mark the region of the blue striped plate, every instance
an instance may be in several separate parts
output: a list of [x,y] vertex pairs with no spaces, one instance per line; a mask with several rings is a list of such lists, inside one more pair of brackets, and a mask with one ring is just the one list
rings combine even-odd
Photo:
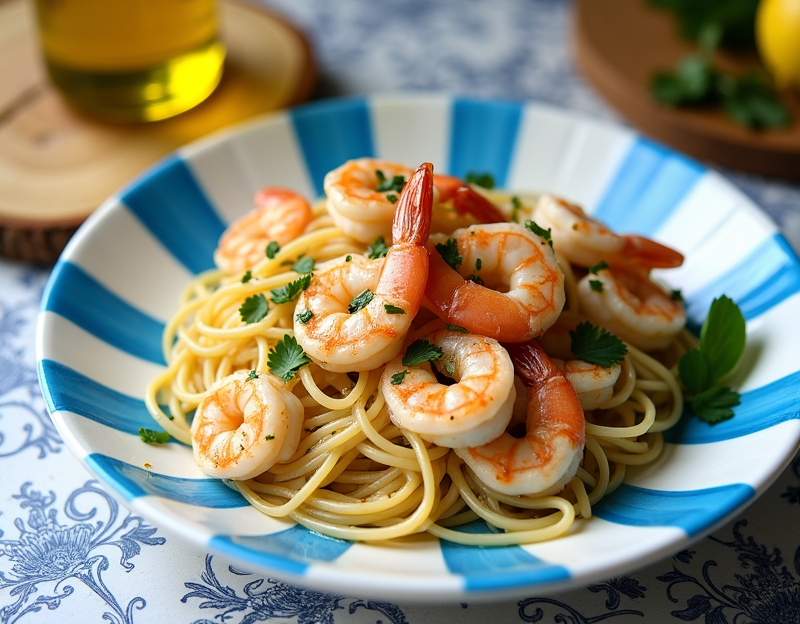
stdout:
[[[552,591],[621,574],[676,552],[729,519],[763,492],[792,458],[799,440],[800,334],[794,327],[800,315],[800,264],[774,224],[740,192],[714,172],[631,131],[535,104],[457,99],[441,96],[387,96],[321,102],[264,118],[188,146],[155,166],[103,204],[76,234],[56,266],[44,296],[39,320],[38,373],[50,413],[66,443],[93,473],[119,493],[133,509],[155,523],[266,575],[322,590],[399,601],[469,601]],[[669,434],[664,454],[654,465],[632,471],[623,487],[599,505],[592,520],[578,522],[567,536],[551,542],[518,547],[475,548],[424,537],[397,544],[356,544],[323,537],[290,523],[261,516],[222,483],[203,476],[182,444],[143,445],[136,434],[139,427],[154,427],[143,403],[145,384],[164,367],[159,338],[165,323],[177,306],[178,294],[191,276],[212,266],[212,253],[225,224],[251,208],[254,191],[269,184],[290,187],[312,198],[321,195],[323,174],[348,158],[374,156],[412,165],[431,160],[438,171],[462,176],[470,171],[490,171],[500,186],[521,191],[552,191],[579,203],[616,229],[646,234],[680,250],[688,257],[684,266],[662,276],[685,295],[692,324],[700,324],[711,300],[722,292],[737,300],[747,319],[748,353],[736,384],[743,396],[734,419],[712,427],[688,418]]]

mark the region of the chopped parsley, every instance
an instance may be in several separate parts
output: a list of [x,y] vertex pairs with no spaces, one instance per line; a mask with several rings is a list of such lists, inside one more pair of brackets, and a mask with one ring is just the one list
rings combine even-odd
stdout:
[[551,249],[553,248],[553,243],[551,233],[551,228],[545,229],[538,225],[535,221],[531,220],[526,220],[525,227],[534,233],[542,238],[550,245]]
[[589,280],[589,284],[593,292],[602,293],[603,291],[603,282],[599,280],[596,280],[592,279],[594,280]]
[[261,321],[268,314],[268,303],[266,297],[261,292],[245,299],[239,309],[240,318],[244,323],[249,324]]
[[392,375],[391,378],[391,385],[397,385],[401,384],[408,371],[404,370],[399,372]]
[[404,186],[406,181],[404,175],[394,175],[391,179],[387,179],[384,173],[380,170],[376,170],[375,172],[378,179],[378,185],[375,190],[378,192],[385,192],[392,191],[398,193],[402,192]]
[[275,241],[271,241],[266,248],[266,255],[268,259],[274,259],[276,255],[281,249],[280,245]]
[[444,243],[436,243],[435,246],[436,249],[444,260],[451,268],[456,269],[462,263],[463,259],[458,250],[457,244],[455,238],[450,238]]
[[463,333],[469,333],[467,329],[463,327],[457,325],[451,324],[447,324],[445,328],[449,331],[453,331]]
[[296,340],[293,336],[286,335],[281,341],[277,342],[273,350],[268,353],[268,367],[271,373],[286,381],[291,380],[299,369],[310,363],[310,360]]
[[671,300],[679,302],[683,302],[684,300],[681,290],[672,290],[670,294],[670,296]]
[[296,318],[300,323],[305,324],[313,317],[313,312],[306,310],[306,311],[296,314]]
[[377,259],[385,256],[388,252],[388,247],[385,243],[383,236],[379,236],[374,243],[368,246],[368,259]]
[[258,379],[260,375],[259,374],[256,370],[250,370],[248,376],[246,379],[248,381],[256,379]]
[[252,275],[251,270],[247,270],[244,274],[241,280],[242,285],[243,284],[247,283],[252,279]]
[[398,199],[397,195],[393,194],[388,194],[387,193],[386,198],[389,202],[393,204],[397,202],[399,200]]
[[168,442],[170,438],[170,433],[158,431],[146,428],[139,428],[138,433],[140,438],[143,442],[148,443],[163,444]]
[[488,172],[481,173],[473,172],[467,172],[465,179],[466,182],[472,184],[488,189],[494,188],[495,182],[493,175]]
[[627,352],[627,347],[618,337],[604,329],[598,327],[586,321],[578,324],[575,330],[570,330],[571,341],[571,350],[577,359],[606,368],[616,365],[623,360]]
[[350,302],[348,306],[348,311],[350,314],[354,314],[368,305],[373,299],[375,295],[371,290],[365,289]]
[[387,314],[406,314],[405,309],[391,304],[384,304],[384,309]]
[[294,264],[292,268],[293,271],[300,274],[307,274],[312,273],[315,267],[315,262],[314,258],[309,256],[301,255]]
[[284,286],[271,290],[272,301],[277,304],[289,303],[298,297],[300,293],[308,287],[312,278],[312,274],[308,273],[294,281],[289,283]]
[[416,366],[427,361],[434,361],[443,358],[443,352],[441,348],[426,339],[418,339],[411,343],[408,347],[402,359],[403,366]]
[[588,268],[588,273],[597,275],[600,270],[607,269],[609,266],[607,262],[602,260],[594,265]]
[[265,441],[270,441],[275,439],[275,437],[273,434],[269,434],[264,437]]
[[345,262],[349,262],[352,261],[352,256],[348,254],[345,258]]
[[470,274],[467,279],[479,285],[484,285],[483,281],[478,275],[474,274]]
[[711,425],[731,418],[734,414],[732,408],[739,404],[739,394],[719,383],[735,367],[744,352],[746,337],[745,320],[739,308],[733,300],[724,295],[712,302],[708,315],[701,328],[699,348],[688,350],[681,358],[678,365],[680,380],[687,392],[689,402],[697,417]]
[[482,260],[479,258],[477,258],[475,264],[475,269],[476,271],[480,271],[482,266]]

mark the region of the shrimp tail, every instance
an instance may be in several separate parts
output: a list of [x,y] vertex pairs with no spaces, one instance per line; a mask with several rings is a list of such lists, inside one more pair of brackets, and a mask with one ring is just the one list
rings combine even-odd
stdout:
[[547,356],[537,340],[531,340],[523,344],[503,343],[504,348],[508,351],[514,365],[515,371],[526,387],[535,387],[547,378],[560,373]]
[[626,235],[621,257],[624,263],[630,263],[632,259],[642,266],[649,268],[676,268],[683,264],[684,257],[680,252],[648,238],[637,235]]
[[453,198],[456,193],[464,184],[462,180],[458,177],[441,174],[434,174],[434,185],[439,193],[439,202],[445,202]]
[[410,178],[404,187],[399,199],[392,226],[392,237],[393,245],[411,244],[417,246],[424,245],[428,238],[431,226],[433,198],[433,166],[429,163],[422,163]]
[[501,223],[509,221],[508,217],[490,201],[482,195],[471,188],[466,186],[463,186],[455,192],[453,200],[453,206],[458,214],[463,215],[470,214],[482,223]]

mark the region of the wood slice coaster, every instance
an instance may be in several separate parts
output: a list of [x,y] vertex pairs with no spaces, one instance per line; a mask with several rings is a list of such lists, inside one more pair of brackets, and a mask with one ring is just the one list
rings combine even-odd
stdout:
[[[581,69],[598,90],[626,117],[645,133],[697,158],[735,169],[790,179],[800,179],[800,98],[788,92],[782,96],[793,117],[791,126],[781,129],[755,131],[739,126],[720,109],[666,107],[655,102],[650,93],[651,76],[658,70],[673,71],[682,58],[696,51],[696,46],[679,38],[677,25],[671,13],[653,8],[644,0],[578,0],[575,9],[575,41],[577,61]],[[715,61],[722,70],[737,73],[761,65],[755,53],[738,55],[720,51]]]
[[221,32],[228,49],[223,78],[214,93],[197,107],[173,118],[148,124],[111,125],[84,117],[67,106],[48,81],[40,56],[32,4],[24,0],[0,0],[0,256],[43,263],[53,263],[74,231],[101,202],[151,164],[186,143],[222,127],[264,113],[307,100],[317,78],[309,44],[301,33],[282,19],[254,5],[235,0],[221,1]]

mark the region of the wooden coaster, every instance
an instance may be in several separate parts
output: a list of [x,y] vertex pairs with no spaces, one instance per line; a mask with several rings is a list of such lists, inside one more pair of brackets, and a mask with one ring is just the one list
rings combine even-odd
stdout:
[[257,6],[236,0],[221,1],[221,32],[228,49],[223,78],[215,92],[196,108],[168,120],[146,124],[110,125],[84,117],[67,106],[49,83],[40,58],[32,4],[24,0],[0,1],[0,256],[52,264],[78,226],[106,198],[160,158],[188,142],[224,126],[261,114],[305,101],[310,95],[317,75],[308,42],[300,32],[280,18]]
[[[659,70],[673,70],[682,58],[696,51],[696,46],[679,38],[676,22],[670,13],[653,8],[644,0],[578,0],[575,9],[575,43],[578,64],[595,87],[625,116],[645,133],[694,157],[736,169],[790,179],[800,179],[800,99],[793,94],[784,94],[784,100],[794,116],[790,127],[775,130],[753,131],[735,124],[721,109],[673,108],[660,105],[650,95],[650,84],[653,73]],[[737,73],[745,69],[760,66],[756,54],[742,55],[719,53],[716,60],[721,69]]]

